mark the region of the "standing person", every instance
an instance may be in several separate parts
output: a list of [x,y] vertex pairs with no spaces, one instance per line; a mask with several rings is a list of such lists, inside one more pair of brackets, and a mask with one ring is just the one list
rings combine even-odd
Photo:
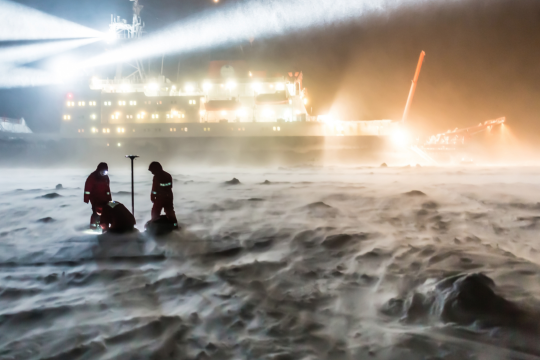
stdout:
[[100,215],[100,225],[104,233],[105,232],[115,233],[119,234],[133,231],[136,221],[134,217],[128,209],[122,204],[116,201],[111,201],[104,205],[101,213],[97,213]]
[[151,200],[153,205],[151,213],[152,221],[155,221],[159,219],[161,214],[161,210],[164,209],[165,214],[169,222],[173,224],[174,228],[177,228],[178,226],[173,204],[172,177],[169,173],[165,172],[159,162],[152,162],[149,167],[149,171],[154,175],[151,194]]
[[98,213],[101,213],[104,206],[112,199],[109,186],[110,182],[108,175],[108,165],[102,162],[98,165],[96,170],[89,175],[85,183],[84,196],[84,202],[86,203],[90,202],[92,207],[92,215],[90,221],[90,229],[97,229],[100,223],[100,218]]

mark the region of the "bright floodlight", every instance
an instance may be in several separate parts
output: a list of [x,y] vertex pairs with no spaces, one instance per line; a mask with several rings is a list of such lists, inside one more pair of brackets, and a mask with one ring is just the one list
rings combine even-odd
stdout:
[[185,87],[185,91],[189,93],[193,92],[194,90],[194,86],[190,84],[186,84]]
[[281,91],[285,89],[285,85],[282,83],[277,83],[276,86],[276,90],[277,90]]
[[45,39],[62,39],[85,38],[100,38],[103,34],[98,31],[51,15],[21,4],[5,0],[0,0],[0,41],[36,40]]
[[212,88],[212,84],[207,82],[208,83],[204,83],[203,86],[203,90],[207,92],[208,91]]
[[403,129],[399,128],[393,132],[392,136],[392,140],[396,146],[404,146],[408,145],[409,139],[409,137],[407,131]]
[[148,86],[148,89],[152,91],[154,91],[158,90],[159,87],[158,84],[154,83],[150,83]]
[[232,81],[228,81],[226,85],[227,89],[231,90],[232,89],[236,87],[236,83]]
[[112,29],[109,30],[109,31],[103,34],[102,38],[105,42],[109,43],[112,43],[116,41],[117,39],[117,32]]

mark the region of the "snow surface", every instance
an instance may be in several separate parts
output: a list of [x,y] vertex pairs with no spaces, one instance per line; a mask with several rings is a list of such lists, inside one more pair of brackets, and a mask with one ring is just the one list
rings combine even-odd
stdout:
[[[477,359],[522,359],[540,357],[539,329],[509,321],[501,314],[503,320],[456,323],[445,320],[436,304],[413,300],[417,293],[424,299],[438,292],[437,282],[459,274],[483,273],[495,282],[494,292],[517,307],[532,320],[540,311],[540,248],[538,232],[540,225],[540,168],[451,168],[293,167],[262,171],[253,169],[168,169],[174,177],[175,207],[183,230],[164,239],[151,239],[145,236],[111,239],[82,233],[91,215],[90,206],[82,202],[85,177],[93,170],[2,170],[0,208],[0,359]],[[139,228],[149,219],[151,175],[144,168],[136,168],[136,217]],[[112,197],[131,208],[129,174],[110,169]],[[388,310],[397,298],[406,305],[393,312]],[[241,181],[237,186],[224,184],[235,177]]]

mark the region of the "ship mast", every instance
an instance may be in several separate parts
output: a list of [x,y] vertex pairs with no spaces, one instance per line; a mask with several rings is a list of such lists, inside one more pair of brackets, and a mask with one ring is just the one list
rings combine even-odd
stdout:
[[[118,39],[138,40],[142,37],[144,30],[145,24],[142,20],[140,14],[143,6],[139,4],[138,0],[129,0],[133,2],[133,17],[132,24],[128,24],[126,19],[122,19],[118,16],[111,15],[111,22],[109,26],[109,41],[114,41]],[[120,81],[129,79],[138,74],[141,82],[143,82],[146,78],[146,74],[142,62],[136,59],[131,63],[126,63],[135,69],[135,71],[126,77],[122,78],[122,64],[118,64],[115,78]]]

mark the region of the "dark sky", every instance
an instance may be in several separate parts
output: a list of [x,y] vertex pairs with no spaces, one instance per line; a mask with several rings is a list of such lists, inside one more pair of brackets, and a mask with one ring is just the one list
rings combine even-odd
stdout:
[[[257,39],[251,44],[241,44],[245,53],[276,71],[303,70],[314,114],[323,114],[331,110],[348,119],[400,119],[406,100],[420,51],[427,53],[409,120],[414,128],[426,134],[474,124],[504,115],[515,134],[528,141],[539,141],[540,123],[540,0],[466,0],[451,5],[443,0],[430,5],[403,10],[342,27],[315,29],[274,39]],[[31,127],[38,131],[57,128],[67,87],[58,86],[28,89],[0,90],[0,115],[26,118]],[[130,19],[132,3],[126,0],[23,0],[19,2],[49,13],[101,30],[107,30],[111,12]],[[144,7],[142,15],[150,32],[209,8],[218,9],[228,3],[222,0],[216,5],[210,0],[140,0]],[[172,80],[176,80],[177,64],[181,62],[181,80],[205,71],[204,61],[212,56],[207,50],[192,54],[166,57],[166,73]]]

